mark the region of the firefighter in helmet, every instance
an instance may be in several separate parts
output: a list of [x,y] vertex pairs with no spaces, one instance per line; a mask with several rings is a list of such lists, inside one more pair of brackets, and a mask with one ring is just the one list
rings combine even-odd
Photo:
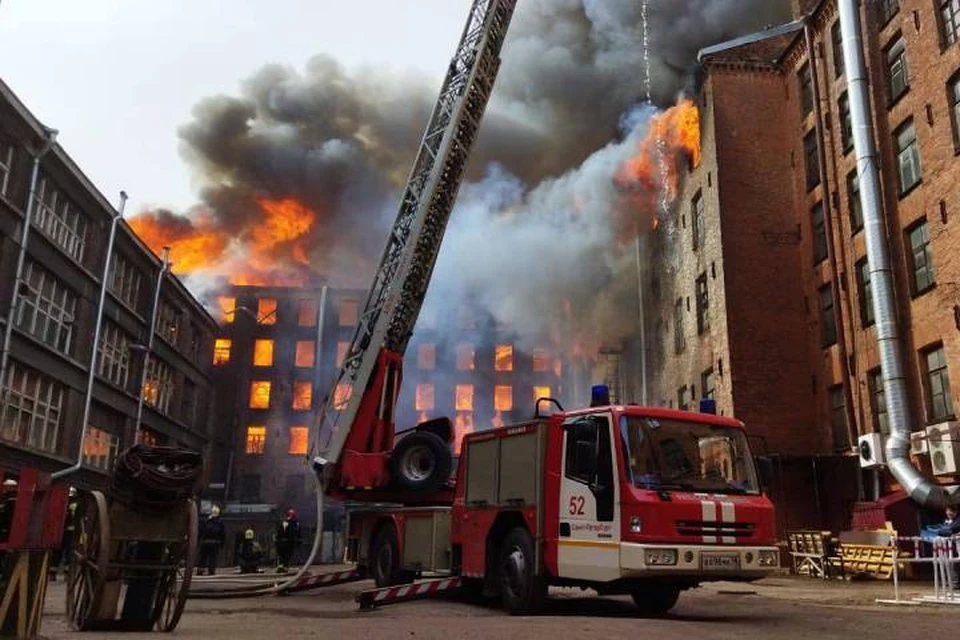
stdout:
[[278,573],[285,573],[289,565],[293,555],[300,543],[301,537],[300,525],[295,510],[291,508],[287,510],[286,518],[279,523],[275,535],[275,541],[278,565],[277,569]]
[[237,556],[240,573],[259,573],[259,566],[263,560],[263,552],[261,547],[255,536],[255,531],[251,528],[247,528],[244,533],[244,538],[240,545]]
[[62,538],[61,540],[60,561],[53,574],[52,580],[56,580],[57,575],[61,569],[66,573],[70,560],[70,556],[74,542],[76,527],[76,515],[78,507],[78,492],[75,486],[70,486],[68,490],[68,501]]
[[208,575],[214,575],[216,571],[217,560],[220,550],[226,539],[224,524],[221,519],[221,510],[217,505],[213,505],[209,517],[200,525],[200,558],[198,570],[198,575],[203,575],[205,568]]

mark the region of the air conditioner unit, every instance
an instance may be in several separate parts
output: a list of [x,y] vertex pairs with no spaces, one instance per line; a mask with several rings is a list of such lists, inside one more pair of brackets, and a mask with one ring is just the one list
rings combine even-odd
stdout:
[[951,421],[928,426],[926,432],[928,443],[928,450],[934,475],[949,475],[956,474],[960,468],[960,422]]
[[912,432],[910,435],[910,455],[920,455],[928,453],[928,443],[926,430],[922,431]]
[[883,436],[879,433],[872,433],[861,435],[858,440],[858,448],[860,464],[861,468],[873,468],[883,466],[885,458],[883,444]]

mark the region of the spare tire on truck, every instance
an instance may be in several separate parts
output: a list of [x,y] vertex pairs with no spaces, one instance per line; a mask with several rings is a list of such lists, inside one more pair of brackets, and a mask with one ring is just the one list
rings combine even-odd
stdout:
[[449,480],[452,467],[452,454],[449,444],[435,434],[427,431],[415,431],[400,438],[395,445],[390,462],[392,478],[397,489],[418,493],[429,493],[437,490]]

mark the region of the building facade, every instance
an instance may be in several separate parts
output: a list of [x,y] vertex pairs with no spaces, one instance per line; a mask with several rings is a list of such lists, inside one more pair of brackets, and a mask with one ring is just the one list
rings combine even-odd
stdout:
[[[739,417],[786,466],[780,482],[790,520],[780,524],[849,528],[855,504],[899,489],[882,466],[860,464],[856,445],[863,434],[888,432],[882,386],[838,18],[834,0],[795,2],[796,22],[702,50],[701,110],[703,162],[686,176],[673,235],[663,231],[653,238],[657,254],[675,264],[647,282],[657,303],[647,318],[659,327],[653,400],[673,406],[688,406],[704,395],[716,398],[719,409]],[[960,6],[951,1],[873,0],[861,3],[875,139],[879,151],[883,205],[882,218],[890,255],[913,429],[954,421],[960,384],[960,308],[958,238],[950,231],[960,169],[956,159],[960,144]],[[919,452],[914,461],[928,473],[932,470],[929,455]],[[936,477],[953,482],[949,473]]]
[[[0,82],[0,317],[4,326],[0,426],[0,466],[5,468],[29,466],[52,472],[71,466],[81,457],[82,468],[69,482],[85,487],[104,487],[117,453],[137,442],[176,444],[205,453],[205,480],[216,482],[224,459],[210,420],[213,400],[209,365],[217,323],[120,219],[112,252],[108,255],[108,239],[116,208],[98,191],[58,143],[43,151],[51,132],[34,117],[6,85]],[[98,343],[95,337],[105,270],[106,286]],[[81,424],[87,415],[87,429],[81,443]],[[28,210],[31,224],[25,228]]]
[[334,290],[320,286],[308,288],[236,286],[222,292],[220,299],[221,326],[215,342],[213,360],[218,402],[217,420],[231,435],[231,470],[224,496],[229,512],[242,511],[274,515],[275,511],[295,508],[307,523],[316,519],[312,475],[305,462],[319,409],[336,373],[339,343],[352,339],[362,298],[361,292]]
[[[293,507],[310,523],[316,518],[312,477],[305,458],[316,430],[317,410],[329,392],[356,331],[358,316],[367,297],[364,291],[317,286],[307,288],[235,286],[221,293],[222,325],[213,351],[220,423],[229,424],[234,434],[232,471],[226,499],[228,513],[277,513]],[[464,434],[533,416],[535,397],[550,397],[561,393],[562,366],[555,349],[548,346],[526,346],[514,333],[486,317],[466,311],[442,318],[424,309],[405,356],[403,381],[397,409],[397,427],[401,432],[426,419],[447,415],[454,423],[457,433],[456,450]],[[350,398],[350,388],[333,389],[337,403]]]

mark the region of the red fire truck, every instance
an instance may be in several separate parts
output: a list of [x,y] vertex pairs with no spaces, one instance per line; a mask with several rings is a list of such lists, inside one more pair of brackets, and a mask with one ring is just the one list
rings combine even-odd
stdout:
[[[300,574],[272,591],[314,588],[373,576],[379,588],[360,594],[361,605],[384,604],[453,588],[465,588],[487,596],[499,595],[511,613],[535,612],[550,585],[592,587],[602,593],[631,593],[639,606],[652,614],[670,610],[681,591],[711,579],[747,580],[767,575],[778,563],[771,503],[762,495],[742,423],[707,412],[693,413],[610,404],[608,391],[598,386],[590,408],[566,412],[554,399],[540,399],[529,422],[466,436],[459,460],[452,457],[453,428],[448,418],[436,418],[397,434],[394,411],[401,384],[403,356],[415,326],[470,153],[500,65],[500,52],[517,0],[475,0],[426,130],[355,334],[320,413],[309,460],[317,476],[319,513],[325,494],[365,506],[351,512],[351,553],[359,568],[321,576]],[[541,404],[558,409],[550,415],[540,415]],[[413,584],[416,577],[436,576],[436,580]],[[352,390],[344,401],[340,390]]]
[[[382,588],[409,582],[416,576],[451,576],[459,579],[446,584],[499,598],[510,613],[533,613],[541,606],[549,585],[592,588],[601,594],[629,594],[644,613],[661,614],[673,607],[681,591],[710,580],[751,580],[767,576],[779,566],[779,550],[775,547],[774,508],[762,493],[742,422],[727,417],[649,407],[607,405],[566,412],[464,437],[451,506],[372,508],[351,513],[350,555]],[[376,604],[375,597],[394,598],[405,595],[404,588],[373,591],[366,604]]]

